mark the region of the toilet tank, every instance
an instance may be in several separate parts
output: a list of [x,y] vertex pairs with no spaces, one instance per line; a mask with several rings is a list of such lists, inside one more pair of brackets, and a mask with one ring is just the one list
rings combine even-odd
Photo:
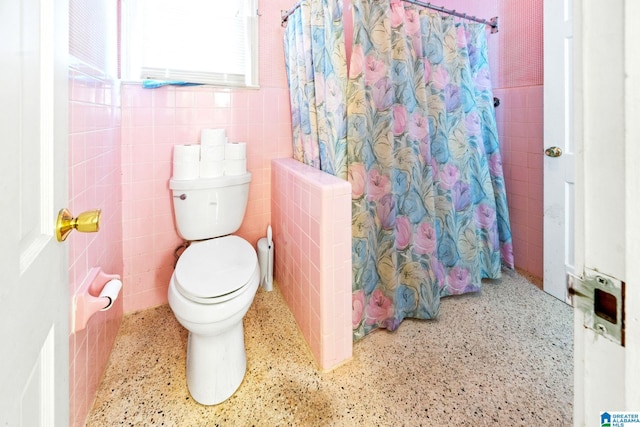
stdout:
[[188,180],[169,180],[169,186],[171,190],[177,231],[184,240],[202,240],[227,235],[236,232],[242,223],[246,210],[251,174],[247,172],[241,175],[225,176],[214,178],[204,178]]

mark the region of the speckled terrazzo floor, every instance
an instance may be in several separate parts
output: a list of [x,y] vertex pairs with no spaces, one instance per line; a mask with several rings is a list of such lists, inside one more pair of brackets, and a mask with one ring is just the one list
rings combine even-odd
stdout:
[[292,316],[277,289],[269,293],[259,290],[245,320],[245,337],[247,352],[247,374],[238,391],[224,403],[211,407],[199,405],[189,396],[185,381],[185,359],[187,332],[177,323],[168,305],[125,316],[102,383],[87,422],[89,426],[131,425],[140,426],[274,426],[289,425],[312,426],[540,426],[545,425],[568,426],[572,424],[573,379],[572,370],[572,309],[544,293],[516,273],[506,271],[502,280],[484,282],[482,293],[443,299],[439,319],[430,321],[406,320],[395,333],[377,331],[355,344],[353,359],[329,373],[319,372]]

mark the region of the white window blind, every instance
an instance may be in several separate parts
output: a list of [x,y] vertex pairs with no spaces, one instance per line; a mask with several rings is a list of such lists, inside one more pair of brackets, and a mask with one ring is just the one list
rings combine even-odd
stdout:
[[200,0],[122,0],[122,76],[124,80],[152,79],[171,80],[229,86],[257,86],[257,0],[230,0],[222,1]]

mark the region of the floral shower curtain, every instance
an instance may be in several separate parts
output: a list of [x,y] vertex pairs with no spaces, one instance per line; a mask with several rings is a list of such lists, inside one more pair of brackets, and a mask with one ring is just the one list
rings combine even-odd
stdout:
[[341,0],[303,0],[299,8],[289,17],[285,37],[286,70],[289,81],[295,159],[350,181],[352,185],[353,335],[357,340],[376,328],[396,329],[405,317],[429,319],[438,315],[440,297],[480,290],[481,278],[499,278],[501,264],[513,267],[510,229],[488,64],[485,28],[482,24],[461,23],[398,0],[354,0],[354,42],[347,81]]
[[345,103],[347,74],[344,34],[342,19],[342,0],[303,0],[298,8],[288,19],[288,24],[285,31],[284,42],[287,75],[290,89],[290,101],[292,113],[293,151],[294,158],[304,163],[339,177],[346,179],[346,110]]
[[444,17],[396,0],[354,0],[354,40],[347,91],[348,141],[348,178],[352,185],[353,314],[352,323],[355,340],[376,328],[396,329],[405,317],[429,319],[437,315],[441,296],[478,291],[483,277],[499,278],[501,262],[513,268],[510,229],[488,67],[484,24],[457,23],[452,17]]

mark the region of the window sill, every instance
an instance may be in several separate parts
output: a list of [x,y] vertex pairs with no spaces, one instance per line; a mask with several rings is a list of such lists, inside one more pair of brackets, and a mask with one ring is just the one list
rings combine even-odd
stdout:
[[[258,85],[234,86],[219,85],[211,84],[195,84],[191,86],[182,86],[182,88],[205,87],[231,91],[236,90],[260,90],[262,86]],[[121,80],[120,83],[121,85],[134,86],[142,86],[142,80]],[[181,88],[181,86],[177,85],[172,85],[168,84],[167,86],[172,86],[176,88]]]

